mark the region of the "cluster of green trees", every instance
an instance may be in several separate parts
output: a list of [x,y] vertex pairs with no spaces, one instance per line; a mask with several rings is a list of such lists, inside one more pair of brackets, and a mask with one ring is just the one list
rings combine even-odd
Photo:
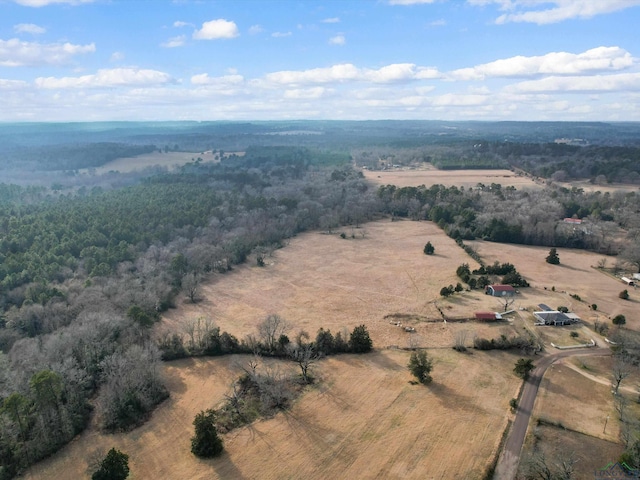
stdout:
[[421,351],[412,352],[408,366],[409,370],[416,379],[421,383],[426,385],[432,382],[432,378],[431,373],[433,369],[433,362],[424,350],[419,350]]
[[494,281],[495,277],[500,277],[499,284],[511,285],[515,287],[528,287],[529,284],[510,262],[500,264],[497,260],[493,265],[481,265],[480,268],[471,271],[468,264],[464,263],[457,267],[456,274],[462,281],[468,284],[471,289],[477,288],[481,289],[496,282]]

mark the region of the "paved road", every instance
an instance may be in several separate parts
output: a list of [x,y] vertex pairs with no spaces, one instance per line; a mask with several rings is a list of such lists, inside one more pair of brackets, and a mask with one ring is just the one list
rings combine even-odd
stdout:
[[517,472],[521,452],[532,411],[540,383],[548,367],[558,359],[574,356],[598,356],[611,355],[611,350],[607,348],[594,348],[578,350],[566,350],[540,357],[535,368],[531,373],[523,389],[515,419],[512,426],[495,469],[494,480],[513,480]]

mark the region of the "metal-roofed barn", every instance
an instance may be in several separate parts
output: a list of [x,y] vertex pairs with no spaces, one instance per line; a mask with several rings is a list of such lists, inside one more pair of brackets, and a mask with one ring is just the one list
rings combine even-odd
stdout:
[[486,287],[485,288],[485,294],[490,295],[497,297],[514,296],[516,292],[513,286],[509,285],[491,285]]

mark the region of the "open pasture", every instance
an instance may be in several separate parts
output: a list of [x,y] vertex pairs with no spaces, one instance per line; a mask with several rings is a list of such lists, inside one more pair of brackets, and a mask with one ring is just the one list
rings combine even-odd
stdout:
[[529,188],[541,188],[543,184],[536,183],[531,178],[519,175],[509,170],[440,170],[425,167],[417,169],[397,169],[381,171],[363,171],[365,178],[378,185],[392,184],[400,187],[424,185],[428,187],[439,183],[446,186],[462,186],[466,188],[475,187],[479,182],[488,185],[494,183],[506,186],[513,186],[518,189]]
[[[204,152],[155,152],[136,156],[116,159],[96,169],[96,173],[104,173],[112,171],[118,171],[122,173],[126,173],[154,166],[168,167],[170,170],[201,158],[203,162],[215,162],[220,160],[220,154],[210,151]],[[228,157],[233,154],[240,156],[244,155],[244,152],[225,152],[224,156]]]
[[[507,419],[508,401],[517,392],[519,381],[511,372],[513,356],[502,352],[460,354],[450,349],[434,350],[434,381],[431,386],[413,385],[407,367],[408,351],[385,350],[362,356],[348,355],[327,358],[313,367],[319,383],[312,387],[296,402],[291,410],[224,435],[225,451],[219,459],[198,461],[189,451],[193,417],[201,410],[222,402],[231,382],[240,372],[239,364],[248,359],[242,356],[175,361],[166,365],[165,370],[172,396],[157,409],[146,424],[130,433],[111,435],[102,434],[91,428],[56,455],[31,468],[24,477],[29,480],[56,478],[87,478],[90,462],[102,458],[108,449],[115,447],[130,455],[131,479],[259,479],[305,478],[323,480],[327,478],[443,479],[456,478],[480,479],[497,447]],[[281,364],[283,369],[292,364]]]
[[[527,457],[535,446],[536,450],[543,453],[550,462],[573,457],[577,460],[575,467],[575,478],[589,478],[594,475],[595,470],[604,468],[608,463],[617,461],[624,448],[620,442],[621,421],[614,407],[611,392],[611,375],[612,361],[611,357],[584,357],[572,359],[564,359],[549,367],[542,381],[531,420],[528,440],[525,445],[523,458]],[[623,382],[621,390],[626,397],[631,397],[634,390],[625,385],[635,384],[637,380],[637,373]],[[637,415],[638,406],[632,400],[628,407]],[[537,419],[543,419],[542,425],[537,425]],[[521,462],[521,470],[527,467]]]
[[[203,289],[203,300],[195,305],[185,302],[165,316],[161,327],[179,332],[187,321],[200,315],[212,318],[220,328],[241,337],[256,331],[256,325],[269,313],[279,313],[292,324],[291,335],[304,328],[313,336],[320,326],[335,331],[366,323],[377,351],[363,356],[345,355],[324,359],[313,367],[318,381],[287,412],[224,435],[225,452],[219,460],[199,461],[189,451],[193,417],[201,410],[221,404],[246,356],[185,360],[164,364],[171,398],[159,406],[145,425],[127,434],[104,435],[92,427],[58,454],[30,469],[25,479],[86,477],[89,465],[114,445],[129,455],[133,478],[268,478],[440,478],[481,478],[497,448],[509,414],[508,401],[517,394],[520,381],[511,372],[516,356],[503,352],[475,352],[463,355],[450,349],[459,330],[491,337],[512,331],[510,325],[438,321],[439,291],[443,285],[456,284],[455,266],[463,262],[473,263],[457,245],[430,222],[386,221],[364,225],[365,234],[346,239],[316,232],[295,237],[286,248],[276,251],[263,269],[251,262],[225,275],[217,275]],[[413,341],[431,347],[429,353],[435,362],[432,386],[413,385],[407,367],[410,352],[385,346],[409,346]],[[415,325],[415,334],[390,323],[389,313]],[[427,239],[435,245],[436,255],[426,256],[422,251]],[[295,368],[292,363],[280,362],[281,368]]]
[[[179,332],[187,321],[200,316],[211,318],[221,329],[241,338],[248,334],[255,334],[257,324],[269,314],[277,313],[291,324],[290,336],[302,329],[314,337],[319,328],[331,329],[334,334],[346,327],[350,332],[356,325],[366,324],[376,347],[397,346],[406,347],[412,336],[423,338],[426,346],[449,346],[453,344],[448,335],[452,328],[447,323],[442,341],[433,341],[426,331],[437,331],[442,326],[431,323],[442,319],[433,302],[440,303],[439,291],[444,286],[456,283],[455,267],[464,262],[476,265],[473,260],[432,222],[420,222],[384,220],[367,224],[355,231],[355,238],[350,238],[351,231],[347,230],[347,238],[343,239],[337,234],[310,232],[292,239],[289,245],[265,259],[266,267],[258,267],[253,260],[227,274],[215,276],[213,281],[202,287],[203,301],[195,304],[184,301],[179,309],[168,311],[163,318],[163,328]],[[392,320],[416,327],[416,334],[406,333],[403,328],[393,325]],[[436,249],[435,255],[425,256],[422,248],[430,240]]]
[[[457,353],[450,348],[462,331],[470,344],[474,334],[490,339],[520,331],[530,311],[518,311],[516,321],[491,323],[441,321],[441,311],[452,317],[470,315],[476,310],[498,310],[498,301],[478,291],[459,293],[446,300],[439,296],[440,287],[456,283],[455,268],[462,263],[478,266],[431,222],[381,221],[367,224],[342,240],[338,234],[307,233],[292,239],[289,245],[266,258],[266,267],[258,267],[253,260],[224,275],[215,275],[202,289],[202,301],[192,304],[185,300],[164,316],[159,329],[182,332],[187,322],[199,316],[210,317],[219,327],[239,337],[256,333],[256,326],[268,313],[278,313],[291,323],[290,335],[304,328],[313,337],[320,326],[336,332],[365,323],[378,351],[364,356],[344,355],[324,359],[313,367],[319,382],[308,389],[289,411],[224,435],[225,453],[218,460],[198,461],[189,451],[193,417],[201,410],[221,404],[247,358],[240,356],[175,361],[164,366],[171,395],[142,427],[125,434],[105,435],[91,428],[56,455],[27,471],[26,479],[86,477],[89,465],[114,445],[129,455],[133,479],[158,478],[311,478],[480,478],[496,450],[509,415],[508,401],[517,395],[520,380],[511,373],[517,354],[498,352]],[[543,248],[472,242],[486,261],[511,261],[535,287],[521,290],[516,300],[523,308],[543,302],[553,306],[568,303],[570,292],[611,309],[621,301],[598,290],[599,280],[613,282],[610,288],[616,291],[618,283],[589,266],[597,263],[600,255],[560,250],[561,266],[545,264]],[[570,427],[593,436],[612,407],[605,399],[609,388],[563,365],[557,368],[566,378],[556,379],[551,369],[544,396],[536,409],[536,415],[557,416]],[[434,383],[430,386],[413,385],[407,367],[409,352],[393,347],[425,346],[434,360]],[[588,317],[589,311],[585,302],[574,301],[570,308]],[[436,254],[428,257],[421,252],[427,240],[435,246]],[[615,439],[617,426],[613,421],[603,440]],[[415,327],[415,333],[406,332],[394,322]],[[279,362],[280,368],[289,369],[296,365]],[[571,409],[567,404],[581,404],[580,409]]]

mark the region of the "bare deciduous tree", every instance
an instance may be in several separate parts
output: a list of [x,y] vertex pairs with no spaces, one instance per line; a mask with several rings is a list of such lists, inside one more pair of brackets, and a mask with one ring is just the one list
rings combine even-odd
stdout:
[[614,406],[616,410],[621,421],[625,418],[626,414],[626,409],[628,405],[628,400],[622,395],[616,393],[614,396]]
[[613,376],[613,393],[617,396],[621,384],[624,379],[628,377],[631,373],[631,364],[629,360],[626,356],[622,355],[616,355],[614,358],[613,368],[612,372]]
[[505,297],[501,299],[500,298],[501,303],[503,306],[503,312],[506,312],[509,307],[515,302],[515,298],[511,298]]
[[289,327],[289,326],[285,319],[276,314],[269,314],[258,326],[258,332],[264,348],[270,352],[276,351],[277,343],[280,336],[285,334]]
[[570,480],[574,478],[574,467],[578,460],[573,452],[567,452],[560,450],[551,458],[547,457],[543,451],[537,451],[530,455],[523,462],[526,478],[533,478],[543,480]]
[[461,330],[456,333],[455,338],[454,348],[456,351],[463,352],[467,350],[466,343],[468,333],[469,332],[465,330]]
[[191,272],[182,277],[182,287],[187,296],[192,303],[196,303],[200,289],[201,277],[197,272]]
[[314,345],[311,343],[307,343],[302,345],[296,346],[290,350],[290,357],[297,363],[301,370],[301,374],[302,378],[305,383],[310,383],[311,379],[309,372],[310,367],[321,357],[316,351]]

